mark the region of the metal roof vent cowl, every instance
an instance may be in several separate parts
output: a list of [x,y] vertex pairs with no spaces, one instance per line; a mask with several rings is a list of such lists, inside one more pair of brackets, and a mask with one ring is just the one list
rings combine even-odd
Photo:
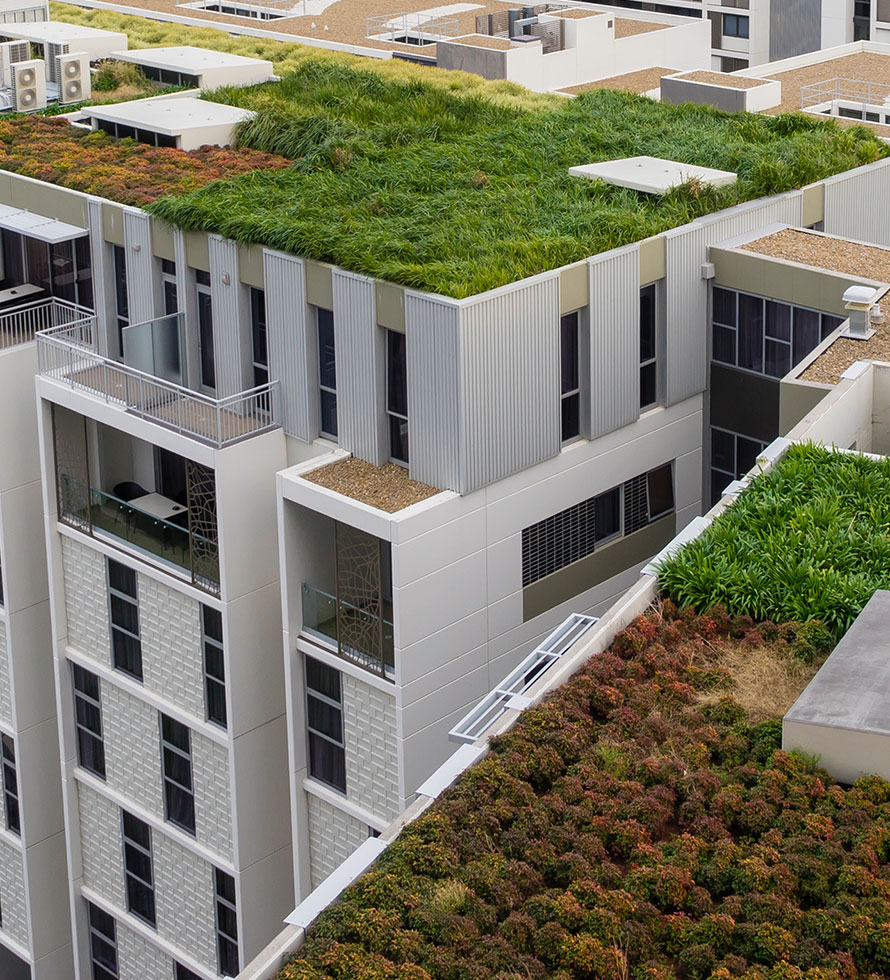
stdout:
[[857,340],[868,340],[877,332],[871,326],[873,313],[876,313],[875,322],[880,322],[883,318],[879,307],[875,310],[876,302],[879,297],[880,290],[864,285],[854,285],[847,288],[843,295],[845,310],[849,311],[849,326],[841,332],[841,336]]

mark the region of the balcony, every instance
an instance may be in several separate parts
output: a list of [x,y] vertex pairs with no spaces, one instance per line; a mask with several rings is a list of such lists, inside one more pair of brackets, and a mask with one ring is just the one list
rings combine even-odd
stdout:
[[336,596],[302,583],[303,632],[334,642],[339,656],[375,673],[391,679],[394,674],[394,640],[392,603],[376,600],[369,609],[344,601],[338,601]]
[[220,399],[215,399],[106,357],[98,353],[95,341],[95,317],[41,331],[37,337],[39,373],[72,388],[88,392],[131,413],[215,447],[220,448],[279,427],[278,386],[276,381]]
[[[90,331],[95,321],[95,315],[90,310],[56,298],[43,298],[0,310],[0,350],[33,342],[39,332],[51,330],[82,330],[85,324]],[[34,287],[18,287],[28,289]],[[14,290],[6,290],[8,294]]]
[[53,405],[53,438],[57,484],[58,517],[60,522],[113,545],[135,553],[154,564],[187,579],[197,587],[212,594],[220,594],[220,580],[217,535],[215,473],[207,467],[58,406]]

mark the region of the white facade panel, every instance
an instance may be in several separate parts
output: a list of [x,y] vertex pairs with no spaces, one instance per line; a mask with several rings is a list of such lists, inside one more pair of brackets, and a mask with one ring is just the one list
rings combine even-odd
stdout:
[[163,821],[164,815],[160,753],[160,730],[157,710],[119,687],[103,680],[101,684],[102,718],[106,759],[106,779],[109,786],[140,805]]
[[225,747],[194,730],[191,734],[192,765],[195,800],[196,835],[197,840],[230,860],[232,856],[232,824],[228,753]]
[[0,723],[8,728],[12,728],[12,703],[11,696],[7,625],[5,617],[0,616]]
[[559,291],[558,273],[552,273],[518,287],[499,290],[461,308],[461,467],[459,492],[468,493],[557,454],[560,450]]
[[590,260],[589,264],[590,280],[589,292],[590,300],[589,328],[590,344],[590,415],[589,430],[592,439],[636,420],[639,415],[640,308],[639,304],[640,282],[639,245],[634,245]]
[[349,674],[341,673],[344,723],[347,798],[390,823],[401,810],[398,789],[398,769],[395,697],[360,681]]
[[99,352],[105,355],[117,349],[117,340],[110,346],[108,335],[111,318],[109,314],[113,300],[113,266],[109,254],[109,246],[104,242],[102,211],[102,201],[90,198],[88,202],[89,228],[89,237],[91,256],[91,265],[95,310],[98,321],[97,339]]
[[125,909],[122,857],[121,820],[119,807],[84,783],[78,782],[77,787],[80,821],[80,845],[83,873],[83,883],[118,908]]
[[877,163],[829,178],[824,183],[824,231],[830,234],[890,247],[890,224],[887,220],[887,215],[890,211],[890,158]]
[[315,350],[314,324],[306,300],[305,269],[302,259],[265,249],[263,255],[267,330],[270,377],[278,381],[282,424],[284,432],[308,442],[318,436],[317,383],[314,373],[310,384],[309,352]]
[[2,931],[23,946],[28,947],[30,940],[28,923],[29,919],[25,893],[23,860],[21,850],[0,836],[0,896],[2,896]]
[[406,346],[408,365],[408,415],[410,458],[410,474],[412,478],[442,489],[458,490],[460,482],[459,467],[460,399],[458,383],[460,358],[460,308],[446,299],[405,291]]
[[358,457],[375,464],[382,464],[389,456],[388,442],[384,437],[382,377],[384,332],[376,326],[374,279],[335,269],[332,277],[335,340],[337,356],[338,414],[338,435],[341,446]]
[[129,308],[129,321],[131,325],[151,320],[155,314],[154,261],[151,244],[151,218],[144,212],[126,209],[123,213],[125,259]]
[[234,242],[212,234],[208,236],[208,245],[213,315],[213,334],[217,397],[224,397],[238,393],[244,389],[243,356],[240,317],[240,307],[237,247]]
[[80,652],[111,669],[111,659],[105,559],[100,553],[76,540],[65,536],[60,536],[65,589],[65,598],[68,628],[68,643]]
[[150,980],[173,977],[173,965],[171,959],[156,946],[148,942],[140,935],[118,919],[116,926],[119,980]]
[[311,873],[311,887],[315,888],[365,841],[370,836],[367,825],[309,792],[308,797],[309,837]]

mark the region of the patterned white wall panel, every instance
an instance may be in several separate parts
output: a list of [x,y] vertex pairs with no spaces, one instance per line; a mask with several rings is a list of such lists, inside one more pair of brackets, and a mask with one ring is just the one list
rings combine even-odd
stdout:
[[119,920],[116,924],[119,980],[172,980],[174,967],[171,958]]
[[397,736],[395,702],[394,697],[343,672],[342,683],[347,795],[350,800],[390,822],[399,814]]
[[126,908],[123,878],[120,808],[106,798],[82,783],[77,783],[77,790],[79,806],[81,845],[84,884],[120,909]]
[[164,819],[158,713],[156,709],[113,684],[101,681],[102,714],[106,759],[106,777],[108,785],[130,799],[136,801],[160,819]]
[[311,794],[307,794],[308,803],[310,850],[311,886],[315,888],[369,837],[368,826]]
[[111,662],[105,559],[100,553],[70,538],[62,536],[61,541],[69,644],[79,651],[110,668]]
[[8,647],[8,631],[5,619],[0,618],[0,722],[11,729],[12,725],[11,689]]
[[232,826],[228,752],[225,747],[192,730],[191,739],[196,818],[196,835],[198,840],[222,855],[232,859]]
[[15,940],[27,947],[29,943],[28,915],[25,894],[23,861],[21,851],[13,845],[0,839],[0,902],[2,902],[2,930]]

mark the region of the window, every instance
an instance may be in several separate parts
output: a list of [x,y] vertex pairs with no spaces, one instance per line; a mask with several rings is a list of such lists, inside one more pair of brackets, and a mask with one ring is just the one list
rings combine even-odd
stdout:
[[88,901],[87,905],[90,940],[90,951],[93,980],[119,980],[117,957],[115,921],[113,917]]
[[233,877],[217,868],[215,872],[215,893],[218,963],[219,973],[224,976],[236,976],[239,971],[238,939],[235,882]]
[[716,286],[712,293],[712,360],[775,378],[783,377],[805,358],[823,340],[843,322],[842,317]]
[[755,464],[757,457],[765,447],[766,443],[712,426],[711,431],[711,505],[715,503],[721,498],[723,491],[729,483],[744,476]]
[[320,403],[321,433],[335,440],[338,435],[336,378],[336,356],[333,312],[322,308],[317,308],[318,360]]
[[20,822],[19,799],[17,780],[15,745],[13,738],[5,733],[0,736],[0,743],[2,754],[2,777],[7,829],[16,835],[20,835]]
[[305,657],[308,744],[309,750],[309,771],[311,776],[345,793],[346,787],[342,707],[341,681],[340,672],[309,656]]
[[409,460],[407,386],[406,339],[404,334],[390,330],[386,330],[386,408],[389,419],[390,441],[390,457],[395,462],[407,465]]
[[137,594],[137,578],[134,570],[107,558],[107,569],[109,592],[110,621],[113,659],[115,668],[141,681],[143,677]]
[[197,296],[201,382],[202,386],[208,389],[216,390],[213,321],[212,309],[211,282],[209,273],[202,270],[195,270],[195,277]]
[[227,721],[222,617],[220,612],[208,606],[202,606],[202,632],[204,659],[206,719],[226,729]]
[[167,316],[179,312],[177,287],[176,266],[175,262],[165,259],[161,259],[161,279],[163,292],[164,306],[164,311]]
[[251,333],[253,368],[253,381],[255,388],[267,384],[269,380],[269,366],[267,336],[265,294],[263,289],[251,287],[250,292],[251,320]]
[[3,585],[2,564],[0,564],[0,608],[5,604],[4,595]]
[[104,779],[106,774],[100,695],[99,677],[76,664],[72,664],[78,764],[83,768]]
[[116,314],[120,354],[123,358],[123,329],[129,325],[129,312],[127,278],[125,252],[122,246],[112,245],[114,269]]
[[177,137],[155,131],[134,127],[123,123],[106,120],[96,120],[97,127],[117,139],[130,139],[153,146],[173,148],[177,147]]
[[644,410],[657,404],[657,368],[655,283],[641,288],[640,295],[640,409]]
[[563,444],[580,436],[580,351],[579,318],[578,311],[560,317],[560,367],[561,389],[561,436]]
[[195,812],[192,776],[192,765],[189,729],[184,725],[161,713],[161,735],[162,765],[165,805],[165,817],[170,822],[191,834],[195,835]]
[[153,927],[156,921],[151,835],[151,829],[147,824],[122,809],[123,852],[127,907],[129,912]]
[[724,56],[719,59],[721,63],[720,68],[721,72],[730,73],[742,70],[749,67],[749,61],[745,59]]
[[744,15],[732,14],[723,14],[723,36],[745,39],[749,38],[749,17]]
[[525,587],[584,558],[609,541],[632,533],[674,511],[672,464],[668,464],[636,477],[603,493],[585,500],[524,529],[522,533],[522,580]]
[[174,980],[203,980],[198,975],[178,962],[175,962]]

